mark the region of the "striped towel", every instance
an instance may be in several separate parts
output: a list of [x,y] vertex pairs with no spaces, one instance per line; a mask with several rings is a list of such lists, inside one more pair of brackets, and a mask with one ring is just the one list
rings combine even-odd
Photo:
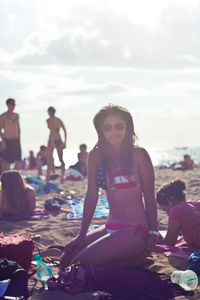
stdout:
[[[67,214],[67,218],[70,220],[75,219],[81,219],[83,215],[84,198],[80,200],[67,200],[67,203],[69,207],[70,213]],[[99,198],[94,214],[93,218],[107,218],[109,212],[109,208],[107,199],[105,198]]]

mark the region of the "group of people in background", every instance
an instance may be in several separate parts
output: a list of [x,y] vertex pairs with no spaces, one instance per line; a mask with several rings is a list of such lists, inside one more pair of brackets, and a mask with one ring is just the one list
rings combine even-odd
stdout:
[[[47,183],[49,181],[51,173],[55,172],[54,160],[53,155],[54,150],[56,149],[61,166],[60,165],[61,171],[60,181],[63,182],[65,173],[65,164],[63,158],[63,151],[66,147],[67,137],[67,132],[63,121],[55,116],[56,111],[54,107],[50,106],[47,111],[49,116],[47,120],[47,125],[50,131],[49,137],[48,141],[47,146],[41,145],[39,151],[35,158],[33,150],[29,151],[29,157],[27,158],[28,164],[26,163],[26,159],[22,159],[22,155],[20,137],[20,129],[19,114],[15,113],[14,109],[16,105],[15,99],[9,98],[6,102],[7,107],[8,107],[7,111],[0,116],[0,135],[1,139],[0,146],[0,159],[1,171],[8,170],[10,169],[10,165],[14,162],[14,169],[16,170],[28,168],[29,169],[37,169],[38,173],[38,177],[42,175],[42,168],[45,164],[47,166],[46,179]],[[81,151],[79,155],[78,160],[84,169],[84,175],[88,174],[87,173],[87,162],[86,151]],[[60,132],[62,128],[64,135],[64,141],[62,140]],[[83,148],[86,147],[85,143],[79,147]]]

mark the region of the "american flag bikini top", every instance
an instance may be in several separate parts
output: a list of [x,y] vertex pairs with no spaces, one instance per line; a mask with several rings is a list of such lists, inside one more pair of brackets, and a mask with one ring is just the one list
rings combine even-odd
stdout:
[[[115,174],[114,179],[114,184],[112,188],[110,189],[125,189],[138,186],[139,185],[136,181],[133,175],[125,175],[122,170],[118,168]],[[105,171],[102,165],[100,165],[97,170],[97,183],[99,187],[105,190],[109,189],[108,188],[106,181],[106,178]]]

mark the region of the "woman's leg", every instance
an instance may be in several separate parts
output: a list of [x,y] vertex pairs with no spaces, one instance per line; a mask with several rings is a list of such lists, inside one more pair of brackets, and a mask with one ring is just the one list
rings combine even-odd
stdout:
[[61,183],[62,183],[64,179],[65,169],[65,164],[63,158],[63,149],[61,144],[57,149],[56,147],[57,151],[58,157],[61,164]]
[[53,170],[53,164],[54,160],[53,159],[53,155],[54,147],[50,146],[48,146],[47,149],[47,170],[46,181],[48,182],[50,178],[50,175]]
[[[99,239],[103,236],[107,234],[106,233],[105,225],[102,226],[94,230],[87,234],[85,243],[84,244],[82,248],[82,249],[91,244],[95,241]],[[77,252],[76,249],[73,249],[73,251],[69,253],[63,253],[60,259],[60,267],[63,268],[69,265],[70,263],[77,254],[78,252],[79,254],[80,250],[79,248]]]
[[145,250],[146,244],[146,240],[144,236],[143,232],[139,231],[136,234],[136,229],[133,227],[127,227],[116,231],[110,234],[107,234],[101,237],[97,240],[80,251],[74,258],[72,262],[76,261],[80,261],[82,263],[89,264],[95,266],[100,266],[107,265],[114,266],[118,265],[123,266],[123,262],[126,266],[126,262],[131,260],[136,262],[135,258],[140,258],[143,254]]

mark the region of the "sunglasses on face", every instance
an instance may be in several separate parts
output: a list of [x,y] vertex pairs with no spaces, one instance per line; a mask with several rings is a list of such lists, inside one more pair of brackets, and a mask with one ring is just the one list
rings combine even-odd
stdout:
[[113,127],[111,124],[106,124],[102,126],[102,130],[105,132],[109,132],[110,131],[114,128],[115,130],[120,131],[124,130],[125,126],[126,125],[122,122],[118,122],[120,123],[116,123]]
[[8,104],[11,104],[9,105],[15,106],[16,104],[12,102]]

